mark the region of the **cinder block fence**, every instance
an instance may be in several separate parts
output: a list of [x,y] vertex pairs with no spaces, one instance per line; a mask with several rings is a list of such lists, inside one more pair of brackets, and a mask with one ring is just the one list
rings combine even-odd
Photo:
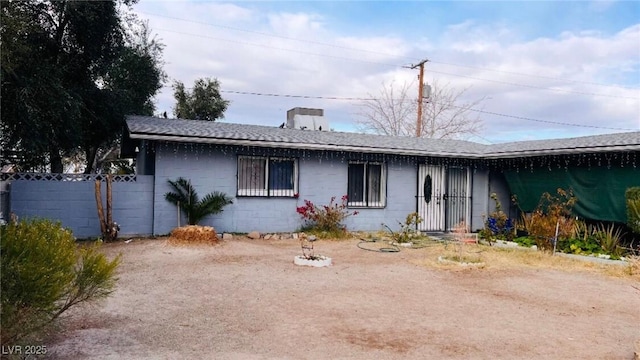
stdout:
[[[7,220],[11,217],[7,212],[13,213],[20,218],[40,217],[60,221],[63,226],[71,229],[77,238],[88,238],[101,236],[95,197],[95,180],[102,181],[103,206],[106,206],[106,175],[96,174],[57,174],[35,173],[2,173],[0,188],[3,192],[1,209],[3,219]],[[113,175],[112,190],[112,200],[113,220],[120,225],[120,237],[153,234],[153,197],[154,175]]]

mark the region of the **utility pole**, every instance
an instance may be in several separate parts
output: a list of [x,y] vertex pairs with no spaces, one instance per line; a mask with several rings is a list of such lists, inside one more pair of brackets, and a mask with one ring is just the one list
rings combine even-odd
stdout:
[[416,128],[416,137],[421,137],[422,127],[422,114],[423,92],[424,84],[423,80],[424,76],[424,64],[430,60],[425,59],[415,65],[411,65],[410,68],[415,69],[419,67],[419,78],[418,101],[417,119]]

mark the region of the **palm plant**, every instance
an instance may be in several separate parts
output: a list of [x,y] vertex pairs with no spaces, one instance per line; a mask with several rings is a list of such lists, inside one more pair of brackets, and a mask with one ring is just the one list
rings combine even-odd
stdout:
[[208,194],[199,200],[197,193],[189,180],[181,177],[174,181],[167,180],[176,192],[165,192],[165,199],[170,202],[178,206],[185,213],[189,225],[195,225],[201,221],[204,217],[222,212],[225,205],[232,204],[232,200],[224,193],[216,191]]

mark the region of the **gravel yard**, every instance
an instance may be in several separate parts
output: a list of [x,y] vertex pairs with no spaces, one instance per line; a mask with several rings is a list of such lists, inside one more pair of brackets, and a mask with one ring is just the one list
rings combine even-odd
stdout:
[[534,266],[492,266],[489,259],[485,269],[437,265],[438,249],[403,250],[394,254],[360,250],[356,240],[316,242],[316,252],[333,258],[333,265],[325,268],[300,267],[293,264],[294,256],[300,254],[299,242],[292,240],[265,241],[239,238],[211,246],[175,246],[167,244],[166,239],[138,240],[105,244],[103,249],[110,257],[122,254],[118,286],[112,296],[96,305],[73,311],[64,321],[62,329],[48,344],[50,358],[58,359],[492,359],[633,359],[634,344],[640,337],[640,284],[636,278],[611,276],[598,271],[548,269]]

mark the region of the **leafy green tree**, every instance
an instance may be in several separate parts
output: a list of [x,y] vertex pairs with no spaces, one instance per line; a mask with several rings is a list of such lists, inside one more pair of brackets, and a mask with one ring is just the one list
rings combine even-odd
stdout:
[[208,194],[200,200],[195,189],[191,184],[189,180],[179,177],[176,181],[168,180],[169,184],[174,188],[175,192],[171,192],[165,193],[165,199],[173,204],[177,205],[185,213],[189,225],[197,225],[204,217],[222,212],[223,207],[227,205],[232,204],[232,200],[224,193],[216,191]]
[[222,98],[220,91],[220,85],[217,79],[206,78],[196,80],[191,92],[187,91],[183,83],[177,80],[173,86],[176,103],[174,110],[174,114],[177,118],[199,120],[214,121],[224,117],[224,114],[230,102]]
[[62,158],[79,151],[83,153],[87,163],[86,172],[90,172],[96,167],[95,160],[102,150],[112,147],[121,133],[125,114],[153,114],[152,98],[162,85],[165,78],[161,61],[162,44],[150,37],[148,27],[129,12],[132,0],[90,1],[52,1],[0,1],[2,51],[0,55],[2,66],[0,80],[2,84],[2,129],[1,144],[3,148],[16,151],[20,155],[15,159],[22,168],[27,169],[49,165],[52,172],[63,172]]
[[1,287],[0,296],[1,300],[0,315],[2,326],[1,341],[3,345],[9,345],[44,328],[55,320],[63,313],[76,305],[106,297],[112,292],[116,282],[115,271],[119,263],[119,258],[110,261],[94,247],[85,247],[78,249],[73,234],[56,223],[42,219],[12,223],[0,227],[1,276],[0,281]]

